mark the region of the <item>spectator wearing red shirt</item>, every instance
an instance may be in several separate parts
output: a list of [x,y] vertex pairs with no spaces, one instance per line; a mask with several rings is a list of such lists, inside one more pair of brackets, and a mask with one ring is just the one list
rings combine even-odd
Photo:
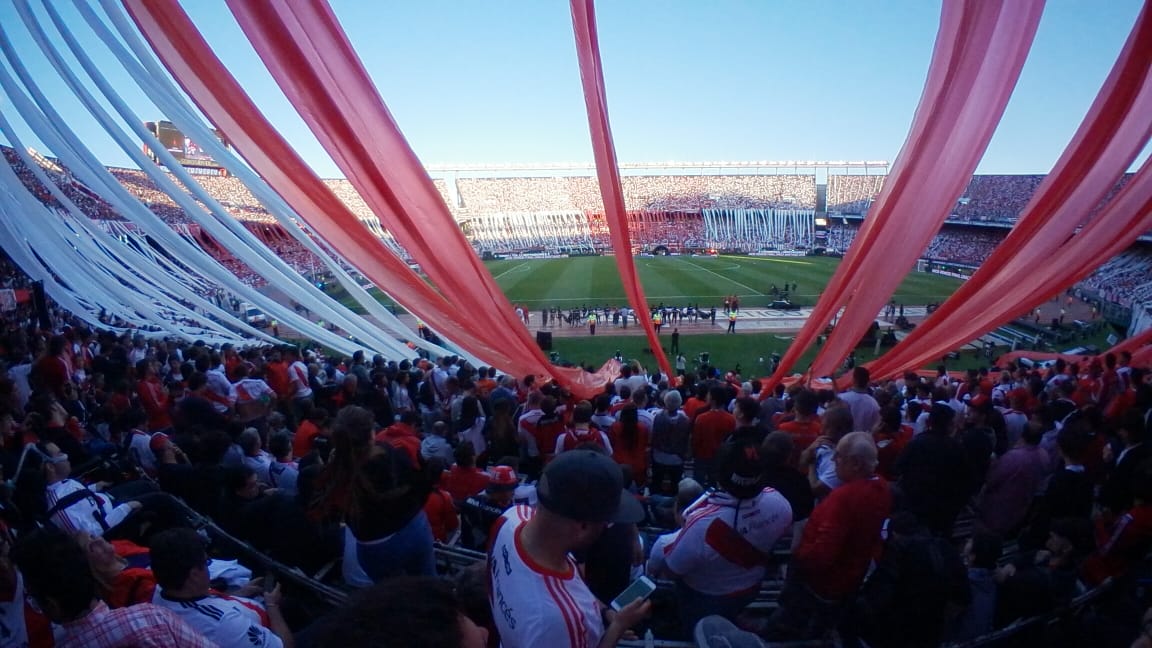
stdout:
[[690,420],[694,421],[697,415],[709,407],[709,390],[706,384],[701,384],[693,395],[686,400],[683,406],[683,410]]
[[288,372],[288,364],[283,361],[279,352],[274,352],[266,366],[266,381],[273,390],[282,401],[287,402],[292,398],[293,390]]
[[63,398],[63,387],[71,378],[71,367],[65,355],[66,339],[62,336],[55,336],[50,339],[46,352],[32,364],[30,376],[30,382],[35,390],[53,393],[57,398]]
[[1140,563],[1152,548],[1152,467],[1145,463],[1134,474],[1131,481],[1134,504],[1129,510],[1110,523],[1107,515],[1097,519],[1097,550],[1088,557],[1082,568],[1082,577],[1089,586],[1097,586],[1110,577],[1120,576],[1128,571],[1131,567]]
[[789,465],[799,468],[799,458],[804,449],[808,448],[821,434],[822,428],[820,417],[816,414],[819,401],[816,393],[809,389],[804,388],[797,391],[792,397],[793,405],[793,418],[789,420],[783,420],[778,423],[777,429],[787,433],[792,437],[794,446],[793,456],[790,458]]
[[139,401],[147,415],[147,428],[149,432],[168,431],[173,425],[170,411],[171,405],[169,393],[157,376],[154,360],[145,359],[138,362],[136,366],[137,375],[140,379],[137,384],[136,388]]
[[449,493],[454,501],[459,504],[471,496],[484,490],[490,479],[488,474],[475,466],[476,455],[475,450],[470,442],[464,441],[457,447],[454,454],[456,462],[449,470],[444,473],[441,482],[443,489]]
[[[424,506],[424,511],[429,521],[434,540],[445,544],[460,526],[460,521],[456,507],[450,494],[441,486],[442,476],[439,477],[433,485]],[[434,475],[444,465],[437,459],[433,459],[439,467],[432,471]]]
[[300,423],[293,438],[292,449],[293,456],[298,459],[302,458],[311,452],[314,439],[322,434],[321,430],[327,423],[328,416],[326,410],[319,408],[315,408],[309,414],[307,418]]
[[878,462],[877,473],[889,481],[895,481],[896,477],[893,468],[897,459],[913,436],[913,430],[911,426],[903,424],[900,410],[892,405],[881,410],[879,424],[872,433],[873,437],[878,449]]
[[876,475],[877,449],[869,433],[853,432],[843,437],[836,446],[836,473],[841,484],[817,505],[806,525],[799,545],[794,552],[786,583],[780,597],[780,606],[769,621],[769,635],[775,640],[798,640],[818,638],[836,625],[846,604],[856,593],[863,581],[869,565],[882,547],[881,529],[892,510],[892,496],[887,482]]
[[727,389],[721,386],[715,386],[708,391],[707,402],[709,409],[696,414],[693,425],[691,441],[693,456],[695,460],[695,477],[702,485],[709,486],[714,482],[713,467],[716,454],[722,442],[736,430],[736,418],[725,409],[727,402]]
[[374,439],[376,443],[386,443],[403,450],[408,454],[413,465],[420,465],[420,454],[421,440],[411,423],[414,415],[410,415],[377,433]]

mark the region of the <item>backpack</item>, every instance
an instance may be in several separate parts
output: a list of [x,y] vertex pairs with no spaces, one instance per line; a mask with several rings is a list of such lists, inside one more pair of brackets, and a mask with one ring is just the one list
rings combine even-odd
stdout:
[[688,454],[691,429],[691,423],[686,416],[678,414],[675,418],[669,417],[666,411],[661,411],[654,418],[651,434],[651,445],[653,450],[684,457]]
[[595,447],[606,451],[600,431],[594,427],[590,427],[587,435],[581,436],[577,435],[574,429],[569,429],[565,434],[564,448],[566,451],[581,448],[586,448]]

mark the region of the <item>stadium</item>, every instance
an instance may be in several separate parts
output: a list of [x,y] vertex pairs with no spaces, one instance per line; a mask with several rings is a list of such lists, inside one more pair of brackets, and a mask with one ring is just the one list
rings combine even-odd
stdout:
[[[1152,12],[1145,6],[1077,129],[1047,174],[978,173],[1039,27],[1042,0],[945,0],[925,87],[896,159],[633,161],[616,154],[593,1],[571,0],[571,23],[592,147],[592,162],[423,164],[337,16],[328,3],[227,3],[242,38],[341,177],[329,177],[250,95],[260,84],[235,76],[179,2],[105,1],[68,6],[15,0],[0,27],[0,467],[10,479],[0,493],[0,582],[15,584],[0,602],[0,646],[518,646],[723,647],[1131,645],[1152,614],[1145,577],[1152,562],[1152,167]],[[98,150],[79,122],[95,122],[117,151]]]

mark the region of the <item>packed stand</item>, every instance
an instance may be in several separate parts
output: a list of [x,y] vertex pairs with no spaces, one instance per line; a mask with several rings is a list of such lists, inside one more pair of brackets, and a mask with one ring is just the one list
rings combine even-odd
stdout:
[[827,192],[826,196],[827,212],[831,214],[836,213],[861,215],[867,212],[868,208],[879,193],[887,176],[881,175],[847,174],[842,175],[834,174],[829,174],[827,178]]
[[927,259],[979,266],[989,257],[1005,236],[1005,231],[973,228],[964,228],[946,227],[933,238],[923,256]]
[[1145,248],[1132,248],[1108,261],[1077,285],[1078,288],[1084,288],[1095,291],[1102,300],[1119,304],[1130,309],[1152,297],[1152,252]]
[[1004,222],[1009,223],[1014,222],[1044,179],[1045,175],[975,175],[972,179],[953,211],[952,218],[962,220]]
[[[713,208],[740,208],[759,209],[778,208],[815,209],[816,199],[815,175],[659,175],[645,176],[623,175],[621,179],[626,208],[630,210],[679,211]],[[550,177],[461,178],[455,181],[459,194],[461,211],[476,214],[509,212],[580,211],[601,211],[603,205],[597,180],[590,176],[556,176]]]
[[[122,220],[107,202],[75,180],[59,166],[41,158],[40,166],[52,181],[83,213],[96,220]],[[47,206],[62,209],[64,208],[49,191],[25,165],[14,149],[6,146],[0,146],[3,151],[6,163],[10,165],[30,193]]]

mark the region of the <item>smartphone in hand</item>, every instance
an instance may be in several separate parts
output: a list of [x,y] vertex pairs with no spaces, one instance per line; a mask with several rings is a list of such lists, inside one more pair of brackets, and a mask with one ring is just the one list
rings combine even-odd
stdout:
[[614,610],[618,611],[635,600],[640,599],[646,599],[653,593],[656,588],[655,584],[652,580],[645,576],[641,576],[632,583],[611,602],[611,605]]

